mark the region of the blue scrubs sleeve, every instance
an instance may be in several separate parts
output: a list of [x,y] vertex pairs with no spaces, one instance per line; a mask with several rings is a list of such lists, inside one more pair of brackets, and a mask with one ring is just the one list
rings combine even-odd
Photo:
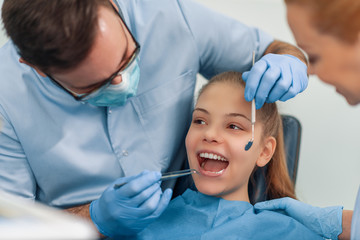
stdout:
[[234,70],[241,72],[248,70],[251,66],[252,56],[252,52],[255,51],[257,61],[263,54],[270,43],[274,41],[272,36],[254,27],[247,26],[236,20],[208,8],[198,3],[191,0],[178,0],[180,8],[195,40],[200,57],[200,73],[208,78],[224,71]]
[[0,116],[2,123],[2,127],[0,131],[0,147],[1,145],[0,154],[0,180],[1,184],[0,189],[17,195],[26,198],[34,200],[35,199],[36,185],[35,180],[22,147],[18,140],[16,133],[12,126],[9,122],[2,106],[0,104]]

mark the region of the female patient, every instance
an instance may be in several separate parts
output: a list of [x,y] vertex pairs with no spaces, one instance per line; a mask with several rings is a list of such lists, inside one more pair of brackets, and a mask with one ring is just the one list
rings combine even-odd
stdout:
[[267,176],[267,192],[270,198],[295,197],[293,185],[288,175],[285,161],[284,152],[281,120],[275,103],[265,103],[263,107],[256,112],[256,118],[254,142],[250,150],[245,151],[245,146],[251,137],[251,103],[244,101],[244,85],[240,73],[228,72],[215,77],[200,91],[198,100],[194,110],[192,122],[186,140],[186,145],[190,168],[198,170],[201,174],[193,174],[193,178],[198,191],[188,190],[181,196],[173,200],[160,218],[136,236],[140,239],[216,239],[222,238],[229,239],[323,239],[293,219],[280,213],[266,211],[255,213],[249,199],[248,186],[250,177],[257,169],[268,165]]

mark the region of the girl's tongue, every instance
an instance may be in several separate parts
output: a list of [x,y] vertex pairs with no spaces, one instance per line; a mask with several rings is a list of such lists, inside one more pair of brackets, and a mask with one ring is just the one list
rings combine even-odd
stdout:
[[229,163],[224,157],[216,154],[210,153],[200,153],[198,157],[199,163],[201,168],[205,171],[215,173],[219,173],[221,172],[228,167]]
[[223,170],[228,167],[229,162],[227,161],[223,161],[211,159],[204,159],[204,160],[201,165],[201,166],[205,171],[214,172],[219,172]]

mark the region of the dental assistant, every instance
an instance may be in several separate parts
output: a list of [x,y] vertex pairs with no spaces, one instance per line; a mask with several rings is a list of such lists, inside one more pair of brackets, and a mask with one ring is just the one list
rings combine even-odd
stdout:
[[[360,2],[357,0],[285,0],[287,8],[287,16],[289,25],[293,33],[297,43],[308,55],[309,59],[309,74],[315,74],[324,82],[333,85],[338,93],[344,96],[347,101],[350,105],[356,105],[360,103]],[[360,190],[356,200],[354,212],[347,210],[340,212],[331,210],[331,208],[317,208],[288,198],[275,200],[270,202],[254,205],[258,210],[265,209],[271,210],[278,209],[284,210],[286,214],[296,219],[309,228],[330,239],[360,239]]]
[[[52,206],[66,209],[72,213],[90,218],[103,235],[113,237],[139,231],[159,216],[167,206],[172,194],[170,189],[162,191],[159,181],[162,172],[181,168],[186,158],[184,139],[190,123],[197,72],[208,78],[220,72],[231,70],[245,72],[243,78],[247,82],[245,96],[248,100],[255,98],[258,109],[265,102],[284,101],[304,90],[307,85],[307,69],[305,57],[296,47],[276,40],[266,33],[211,10],[191,0],[157,0],[119,1],[97,0],[90,1],[76,0],[20,0],[4,0],[2,8],[2,18],[6,32],[11,40],[0,49],[0,116],[4,119],[3,128],[0,134],[0,188],[22,197],[39,201]],[[130,183],[118,189],[112,187],[124,179]],[[255,50],[257,63],[251,68],[252,50]],[[174,182],[166,182],[171,188]]]

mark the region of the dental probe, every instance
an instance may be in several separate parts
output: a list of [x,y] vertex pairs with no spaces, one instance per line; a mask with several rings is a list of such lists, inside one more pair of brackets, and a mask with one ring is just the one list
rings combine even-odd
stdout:
[[[194,169],[187,169],[185,170],[175,171],[164,173],[163,173],[161,178],[159,179],[162,181],[167,180],[184,176],[189,175],[195,173],[199,174],[201,173]],[[124,185],[128,183],[129,182],[123,182],[125,183],[116,184],[114,185],[114,189],[117,189]]]
[[[246,145],[245,147],[245,151],[248,151],[251,147],[253,143],[254,139],[254,133],[255,117],[256,113],[255,100],[255,96],[251,104],[251,116],[252,132],[252,137]],[[255,61],[255,51],[253,51],[252,58],[252,66],[254,65]]]

